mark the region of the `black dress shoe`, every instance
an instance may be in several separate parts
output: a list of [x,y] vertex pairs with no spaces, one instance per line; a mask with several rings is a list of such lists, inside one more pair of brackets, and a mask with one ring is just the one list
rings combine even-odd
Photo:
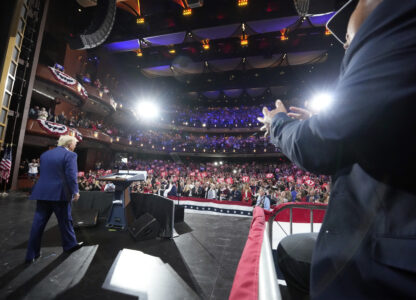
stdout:
[[77,245],[76,245],[68,250],[64,252],[70,253],[74,252],[79,249],[84,245],[84,244],[83,240],[82,242],[78,242]]
[[39,259],[41,255],[37,255],[39,256],[35,256],[33,259],[27,260],[29,259],[25,259],[24,263],[27,265],[31,264],[38,260]]

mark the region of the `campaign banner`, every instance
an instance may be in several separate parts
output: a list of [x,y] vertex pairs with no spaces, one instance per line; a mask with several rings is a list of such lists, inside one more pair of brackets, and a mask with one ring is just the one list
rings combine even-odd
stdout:
[[305,183],[309,186],[314,186],[315,185],[314,181],[313,181],[309,179],[310,180],[306,180]]

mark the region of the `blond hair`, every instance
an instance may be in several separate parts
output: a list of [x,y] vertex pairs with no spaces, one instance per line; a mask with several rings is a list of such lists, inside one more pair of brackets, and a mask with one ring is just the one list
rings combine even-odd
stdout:
[[62,135],[61,137],[60,135],[58,142],[58,146],[61,146],[66,147],[73,142],[77,143],[78,141],[75,137],[68,135]]

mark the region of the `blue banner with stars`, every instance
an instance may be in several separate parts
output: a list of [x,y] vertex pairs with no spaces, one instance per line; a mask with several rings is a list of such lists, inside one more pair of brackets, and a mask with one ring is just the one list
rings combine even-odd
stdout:
[[211,202],[207,201],[185,200],[179,200],[179,205],[184,206],[186,212],[189,213],[212,214],[213,215],[229,215],[241,217],[252,217],[253,207],[245,205],[235,204],[233,202],[221,203],[217,203],[220,201]]

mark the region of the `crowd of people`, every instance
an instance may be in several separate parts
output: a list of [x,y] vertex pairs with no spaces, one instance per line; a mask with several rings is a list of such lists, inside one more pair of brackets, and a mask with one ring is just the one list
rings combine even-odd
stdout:
[[227,107],[201,107],[183,108],[184,107],[170,109],[167,111],[163,120],[173,124],[184,126],[194,127],[217,128],[241,128],[260,127],[257,118],[261,114],[261,110],[264,105],[262,104],[255,106]]
[[163,131],[148,130],[144,131],[139,131],[134,135],[129,138],[136,142],[141,148],[150,150],[170,152],[183,152],[212,152],[239,153],[280,152],[276,147],[269,143],[267,139],[260,135],[250,135],[244,134],[236,135],[218,134],[214,135],[204,134],[196,134],[180,131]]
[[44,107],[40,108],[36,106],[30,109],[30,118],[46,120],[76,128],[85,128],[103,132],[113,137],[123,137],[134,142],[141,148],[146,150],[168,152],[212,152],[235,153],[258,153],[265,152],[270,153],[279,151],[276,147],[269,143],[267,139],[260,135],[255,134],[251,135],[245,134],[232,135],[228,134],[200,134],[174,130],[158,130],[138,129],[129,131],[104,121],[105,120],[91,120],[83,113],[77,114],[72,112],[71,116],[66,116],[64,111],[57,115],[49,114]]
[[[302,171],[294,164],[283,162],[279,164],[273,163],[226,163],[221,161],[217,162],[201,163],[193,162],[184,164],[166,160],[135,160],[130,158],[127,164],[120,162],[115,162],[112,169],[127,169],[145,170],[149,173],[146,182],[136,182],[132,184],[132,192],[151,193],[163,196],[203,198],[224,201],[238,201],[243,203],[264,205],[264,208],[270,208],[270,205],[288,202],[313,202],[328,203],[330,191],[330,177],[312,174]],[[86,191],[114,191],[114,185],[96,180],[106,172],[102,169],[79,173],[79,189]],[[262,203],[258,201],[262,197],[268,201]]]

